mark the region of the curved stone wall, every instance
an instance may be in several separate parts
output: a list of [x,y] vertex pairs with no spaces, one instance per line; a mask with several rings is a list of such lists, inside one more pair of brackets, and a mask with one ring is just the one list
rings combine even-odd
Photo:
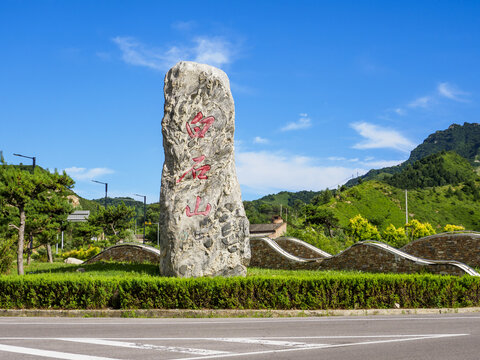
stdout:
[[[366,272],[387,273],[412,273],[425,272],[449,275],[467,275],[480,276],[472,268],[458,261],[440,260],[428,260],[417,257],[380,242],[371,241],[359,242],[338,254],[333,256],[321,251],[317,252],[304,245],[302,240],[291,238],[286,238],[279,241],[266,238],[251,238],[251,251],[252,257],[250,266],[274,269],[282,269],[337,270],[354,270]],[[320,255],[316,258],[307,258],[298,256],[303,251],[305,256]],[[304,247],[309,250],[300,250]]]
[[111,246],[85,262],[85,264],[90,264],[99,261],[116,261],[120,262],[147,263],[159,264],[160,251],[153,247],[141,244],[131,244],[127,243],[125,244],[119,244]]
[[480,233],[446,233],[433,235],[419,239],[408,244],[401,249],[403,251],[415,256],[435,260],[456,260],[473,267],[480,267]]
[[331,257],[332,255],[310,244],[298,239],[291,237],[283,237],[281,238],[276,238],[275,241],[282,249],[291,254],[301,258],[308,259],[315,259]]
[[274,240],[267,238],[250,238],[251,256],[250,267],[257,267],[273,269],[281,269],[296,270],[300,269],[307,270],[305,269],[313,270],[318,269],[318,261],[314,259],[304,259],[291,254],[280,247]]
[[349,248],[334,256],[324,259],[319,265],[319,269],[326,270],[356,270],[365,272],[398,273],[411,273],[426,272],[447,275],[463,275],[467,274],[479,276],[475,271],[464,264],[454,261],[435,261],[422,259],[411,255],[382,243],[369,241],[356,243]]
[[[467,260],[474,261],[479,254],[480,234],[449,234],[433,235],[410,243],[401,250],[391,247],[383,243],[374,241],[359,242],[338,254],[333,256],[298,239],[292,238],[282,238],[274,240],[267,238],[250,238],[251,256],[250,266],[274,269],[303,270],[354,270],[367,272],[396,273],[409,273],[426,272],[439,274],[480,276],[470,267],[461,262],[448,259],[453,254],[463,254]],[[110,247],[85,262],[87,264],[99,261],[117,261],[143,263],[159,263],[160,250],[150,246],[139,244],[119,244]],[[426,260],[430,255],[437,256],[436,260]],[[412,249],[410,253],[404,252],[405,248]],[[474,254],[469,256],[468,249]],[[456,249],[462,247],[462,252]]]

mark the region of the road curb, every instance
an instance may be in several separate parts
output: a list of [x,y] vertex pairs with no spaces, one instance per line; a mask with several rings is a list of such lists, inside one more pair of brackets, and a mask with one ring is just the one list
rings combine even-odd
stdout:
[[420,315],[443,314],[455,314],[480,312],[480,307],[470,307],[466,308],[446,308],[424,309],[367,309],[345,310],[341,309],[331,310],[249,310],[203,309],[199,310],[179,309],[142,309],[120,310],[107,309],[101,310],[60,310],[26,309],[15,310],[9,309],[0,309],[0,317],[78,317],[121,318],[188,318],[255,317],[264,318],[287,317],[312,317],[335,316],[356,316],[379,315],[387,316],[392,315]]

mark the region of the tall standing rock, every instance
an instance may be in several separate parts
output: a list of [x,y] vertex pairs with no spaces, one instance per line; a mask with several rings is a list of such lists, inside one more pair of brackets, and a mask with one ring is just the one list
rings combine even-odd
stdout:
[[165,96],[164,116],[162,126],[165,161],[162,175],[160,204],[161,208],[160,230],[161,248],[160,270],[162,275],[186,277],[213,276],[221,275],[226,276],[245,275],[250,256],[249,235],[249,223],[244,211],[239,184],[236,175],[234,159],[234,104],[230,89],[228,78],[224,72],[214,67],[192,62],[179,62],[166,74],[164,90]]

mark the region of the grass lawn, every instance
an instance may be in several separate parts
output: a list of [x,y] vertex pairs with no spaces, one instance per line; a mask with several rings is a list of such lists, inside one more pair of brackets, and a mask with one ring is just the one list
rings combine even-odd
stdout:
[[[142,277],[161,277],[158,265],[145,263],[141,264],[110,262],[100,262],[92,264],[78,265],[66,264],[61,261],[51,263],[32,261],[30,265],[24,265],[24,270],[26,275],[41,274],[51,273],[52,274],[65,274],[66,276],[81,277],[96,275],[95,276],[101,275],[111,277],[135,276]],[[330,271],[298,270],[279,270],[255,268],[248,268],[247,277],[259,276],[268,277],[318,277],[335,275],[360,274],[360,272],[350,271]],[[8,276],[18,276],[16,272],[16,263]],[[86,272],[79,272],[78,269],[84,269]]]

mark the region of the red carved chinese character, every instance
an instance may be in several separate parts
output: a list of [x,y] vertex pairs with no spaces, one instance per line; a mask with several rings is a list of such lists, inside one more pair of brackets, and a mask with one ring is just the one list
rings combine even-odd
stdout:
[[[177,181],[178,184],[189,172],[192,172],[192,175],[194,179],[198,176],[198,177],[200,179],[208,179],[208,177],[205,173],[210,170],[211,166],[207,164],[196,168],[194,166],[182,175]],[[204,154],[202,156],[194,158],[193,157],[193,161],[197,164],[201,163],[205,158]],[[197,172],[199,172],[199,173],[197,176]]]
[[198,210],[200,203],[201,199],[198,195],[196,198],[196,203],[194,212],[192,213],[190,208],[187,204],[186,209],[186,215],[189,217],[191,217],[195,215],[204,215],[204,216],[208,215],[211,209],[211,206],[208,202],[204,211],[200,211]]
[[203,128],[201,129],[197,126],[196,125],[193,129],[193,133],[188,122],[186,124],[186,129],[188,133],[191,138],[203,138],[211,125],[214,121],[216,119],[212,116],[211,116],[204,118],[202,112],[199,112],[194,118],[191,123],[193,125],[198,124],[196,123],[204,124]]

